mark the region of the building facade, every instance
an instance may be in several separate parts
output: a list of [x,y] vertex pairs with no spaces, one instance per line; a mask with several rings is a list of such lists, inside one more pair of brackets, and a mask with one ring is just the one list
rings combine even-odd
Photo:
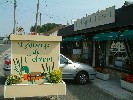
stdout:
[[[63,36],[63,40],[61,47],[61,52],[65,51],[62,53],[71,55],[71,57],[75,56],[77,58],[77,57],[81,59],[77,59],[79,60],[85,61],[89,64],[94,67],[96,66],[100,66],[105,67],[112,70],[116,70],[118,72],[125,71],[123,72],[132,73],[133,71],[133,66],[132,68],[133,62],[133,57],[132,53],[133,47],[133,12],[132,14],[133,8],[133,4],[130,5],[121,7],[122,8],[116,9],[113,7],[106,8],[106,10],[99,11],[93,14],[83,18],[79,19],[72,25],[63,28],[58,31],[58,35]],[[110,16],[111,20],[108,20]],[[95,21],[99,20],[99,22]]]

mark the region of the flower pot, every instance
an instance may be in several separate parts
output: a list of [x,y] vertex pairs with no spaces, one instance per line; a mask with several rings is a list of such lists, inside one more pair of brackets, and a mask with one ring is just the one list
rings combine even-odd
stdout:
[[121,86],[122,88],[127,90],[133,92],[133,84],[124,80],[120,80],[121,82]]
[[96,77],[103,80],[109,80],[109,73],[105,74],[106,73],[97,72]]
[[41,96],[56,95],[66,95],[66,85],[64,81],[61,82],[63,83],[45,83],[41,85],[37,84],[19,84],[7,85],[7,82],[5,82],[4,89],[4,98],[8,98],[21,97],[30,97]]

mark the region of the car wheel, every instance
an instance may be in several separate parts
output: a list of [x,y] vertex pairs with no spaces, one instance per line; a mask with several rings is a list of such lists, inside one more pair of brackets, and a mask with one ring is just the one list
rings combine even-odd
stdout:
[[88,75],[84,72],[79,72],[76,76],[76,81],[77,83],[82,85],[87,83],[88,81]]

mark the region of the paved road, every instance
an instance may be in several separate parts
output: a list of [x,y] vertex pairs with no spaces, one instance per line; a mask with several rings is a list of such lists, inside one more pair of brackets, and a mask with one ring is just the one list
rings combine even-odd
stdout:
[[1,56],[3,52],[11,47],[11,44],[0,44],[0,54]]

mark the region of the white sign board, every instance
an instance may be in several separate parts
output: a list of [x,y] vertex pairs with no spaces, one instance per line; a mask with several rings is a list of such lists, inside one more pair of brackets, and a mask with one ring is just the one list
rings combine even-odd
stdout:
[[114,43],[114,41],[111,45],[111,49],[110,47],[111,52],[126,52],[124,43],[122,42],[118,42]]
[[73,54],[81,54],[81,49],[73,49]]
[[97,12],[87,16],[88,17],[84,17],[80,19],[76,19],[78,20],[74,22],[74,31],[80,30],[88,28],[95,27],[101,25],[107,24],[115,22],[115,6],[111,7],[105,9],[107,10],[102,10],[99,12],[98,10]]

